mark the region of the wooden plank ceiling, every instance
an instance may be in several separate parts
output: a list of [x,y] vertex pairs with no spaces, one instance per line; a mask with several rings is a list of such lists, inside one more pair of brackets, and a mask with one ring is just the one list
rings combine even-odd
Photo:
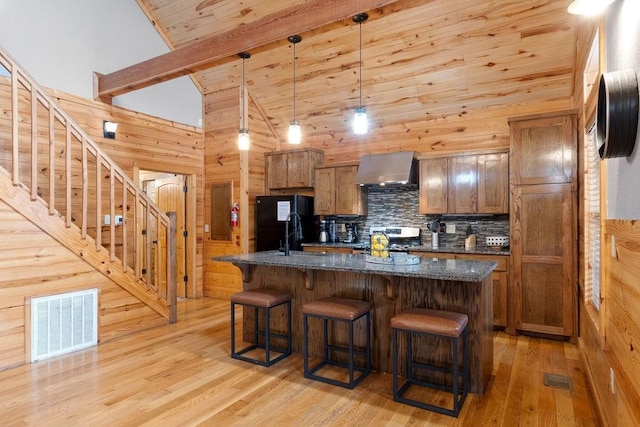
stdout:
[[[570,98],[573,90],[576,31],[580,19],[565,12],[570,0],[401,0],[368,12],[371,18],[362,25],[362,97],[374,127],[439,120],[498,105],[553,101]],[[350,17],[301,34],[303,41],[296,46],[297,62],[296,117],[301,123],[305,136],[346,132],[349,126],[354,108],[359,105],[359,30]],[[250,24],[266,16],[310,3],[314,0],[138,0],[139,4],[172,48],[183,48],[205,38],[231,32],[240,26]],[[255,99],[266,113],[282,139],[286,139],[287,126],[293,115],[293,65],[291,44],[284,39],[251,51],[252,57],[246,61],[246,80]],[[205,94],[237,86],[241,79],[241,60],[233,55],[212,67],[192,74]]]

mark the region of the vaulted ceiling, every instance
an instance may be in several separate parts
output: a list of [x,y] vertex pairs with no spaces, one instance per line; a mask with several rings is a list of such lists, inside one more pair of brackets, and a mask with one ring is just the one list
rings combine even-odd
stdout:
[[[578,18],[567,13],[566,9],[571,0],[397,0],[373,10],[362,10],[369,14],[369,20],[362,24],[362,96],[374,126],[439,120],[494,106],[549,101],[571,98],[573,88]],[[353,110],[359,103],[359,26],[348,16],[301,33],[302,40],[296,47],[297,60],[296,115],[306,134],[344,132],[351,121]],[[180,50],[215,35],[226,36],[265,17],[288,13],[294,8],[318,2],[314,0],[138,0],[139,4],[171,47]],[[285,38],[248,49],[253,56],[246,61],[246,79],[252,95],[283,139],[289,122],[293,116],[293,65],[291,44]],[[192,75],[205,94],[239,86],[241,78],[241,61],[234,52]],[[262,39],[257,30],[244,35],[247,46]]]

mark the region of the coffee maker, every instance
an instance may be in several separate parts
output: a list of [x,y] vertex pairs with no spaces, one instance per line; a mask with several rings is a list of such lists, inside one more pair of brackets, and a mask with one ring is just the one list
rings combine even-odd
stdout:
[[328,231],[328,226],[326,221],[321,219],[320,223],[320,227],[319,240],[321,243],[325,243],[329,240]]
[[358,231],[358,227],[356,223],[349,223],[345,225],[347,236],[345,242],[346,243],[354,243],[358,242],[359,238]]

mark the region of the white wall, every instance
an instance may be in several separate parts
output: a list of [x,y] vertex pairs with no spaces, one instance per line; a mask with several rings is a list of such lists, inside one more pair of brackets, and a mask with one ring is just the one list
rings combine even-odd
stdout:
[[[640,77],[640,0],[617,0],[608,9],[605,22],[606,28],[606,71],[618,71],[630,68],[635,70],[636,74]],[[636,135],[636,145],[631,156],[624,158],[618,158],[606,159],[607,183],[607,219],[640,219],[640,137]]]
[[[134,0],[0,0],[0,43],[39,84],[86,98],[93,99],[93,71],[106,74],[170,51]],[[202,113],[202,95],[187,76],[113,98],[113,104],[119,106],[174,121],[198,126]]]

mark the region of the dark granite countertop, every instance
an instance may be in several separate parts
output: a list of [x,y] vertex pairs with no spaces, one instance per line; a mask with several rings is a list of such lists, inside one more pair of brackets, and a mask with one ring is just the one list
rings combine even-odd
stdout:
[[462,246],[451,246],[443,245],[436,249],[433,248],[429,245],[423,245],[417,246],[411,248],[410,252],[440,253],[470,254],[487,255],[492,255],[509,256],[511,251],[507,248],[500,249],[498,250],[488,246],[480,245],[476,246],[476,248],[471,250],[467,250]]
[[[409,252],[440,253],[469,254],[510,256],[510,251],[508,247],[498,250],[485,245],[477,245],[475,249],[471,250],[467,250],[462,246],[452,246],[443,245],[436,249],[432,248],[431,245],[412,246]],[[319,242],[315,242],[311,243],[302,243],[302,247],[309,246],[316,247],[339,248],[361,248],[366,246],[367,244],[363,242],[354,243],[334,242],[321,243]]]
[[472,282],[478,282],[485,278],[497,266],[496,262],[444,259],[436,259],[422,258],[420,264],[410,265],[390,265],[367,262],[365,255],[333,253],[319,253],[299,251],[292,251],[290,256],[284,256],[283,252],[273,251],[251,253],[216,257],[212,258],[213,261],[231,262],[237,265],[259,265],[295,268],[313,270],[329,270],[406,277]]

